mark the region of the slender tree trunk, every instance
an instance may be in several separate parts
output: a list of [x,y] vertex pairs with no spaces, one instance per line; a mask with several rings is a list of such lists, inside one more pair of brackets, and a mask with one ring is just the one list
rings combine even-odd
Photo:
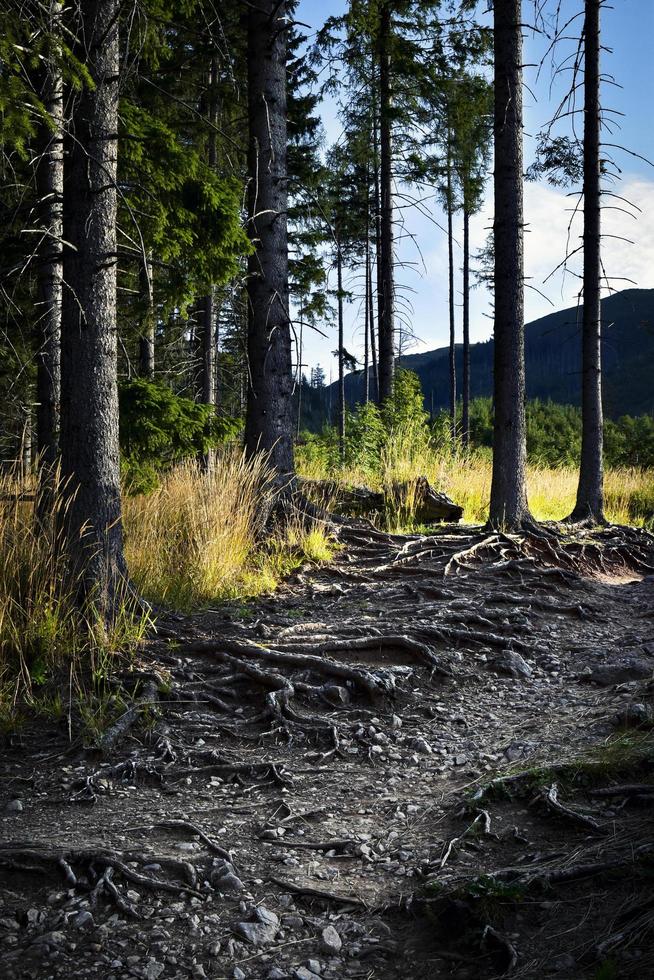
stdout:
[[582,438],[580,472],[575,508],[571,516],[576,520],[589,519],[597,523],[604,522],[603,475],[603,424],[601,358],[601,258],[600,225],[601,203],[600,164],[600,0],[585,0],[584,50],[584,176],[583,187],[584,209],[583,321],[582,334]]
[[142,319],[139,340],[139,375],[150,381],[154,380],[155,362],[155,319],[153,285],[153,270],[152,253],[148,252],[143,258],[139,271],[139,288],[141,296]]
[[338,305],[338,385],[339,397],[338,420],[339,444],[339,457],[342,464],[345,458],[345,414],[346,410],[345,401],[344,343],[343,293],[342,276],[342,254],[339,241],[337,239],[337,283]]
[[363,381],[364,385],[363,396],[364,404],[368,404],[369,400],[370,384],[370,352],[369,348],[370,314],[370,297],[369,293],[370,279],[370,243],[368,231],[366,234],[365,261],[364,315],[364,376]]
[[373,287],[372,278],[372,270],[369,265],[368,272],[368,287],[369,309],[369,330],[372,366],[372,374],[374,382],[375,401],[379,402],[379,380],[376,338]]
[[299,311],[299,332],[298,355],[298,384],[299,382],[298,395],[297,424],[297,436],[299,437],[301,429],[302,405],[302,369],[303,347],[303,312],[302,299],[301,297]]
[[73,10],[74,53],[84,62],[95,85],[76,93],[69,130],[65,139],[66,160],[63,215],[64,245],[64,282],[62,327],[61,472],[74,492],[66,515],[66,546],[71,559],[71,576],[83,598],[94,600],[109,620],[116,612],[127,570],[124,562],[119,469],[117,363],[116,285],[117,143],[119,69],[118,0],[88,0]]
[[453,239],[453,231],[452,168],[450,156],[450,144],[451,136],[448,130],[447,179],[447,222],[448,244],[448,295],[449,317],[449,397],[450,423],[452,446],[454,447],[457,434],[456,399],[456,350],[455,317],[454,274]]
[[469,323],[470,301],[469,270],[469,221],[470,217],[468,208],[464,202],[463,215],[463,347],[462,411],[462,438],[464,450],[468,450],[470,443],[470,345]]
[[380,160],[381,228],[380,243],[381,301],[379,313],[379,399],[381,404],[393,394],[395,362],[394,337],[394,268],[393,245],[393,205],[392,194],[391,67],[390,45],[391,37],[391,11],[390,0],[383,0],[380,12],[379,37],[380,111]]
[[[383,304],[383,281],[381,255],[381,240],[382,236],[381,223],[381,199],[379,153],[379,137],[377,107],[374,86],[373,88],[373,152],[374,186],[375,238],[375,259],[377,314],[377,329],[379,331],[380,315]],[[381,403],[379,381],[379,366],[377,356],[377,345],[376,338],[380,333],[375,333],[374,320],[374,313],[372,313],[372,297],[371,300],[371,341],[376,390],[376,402]]]
[[[57,457],[59,445],[61,312],[62,295],[62,211],[64,158],[63,153],[63,84],[57,57],[45,58],[42,71],[41,99],[51,121],[52,128],[41,125],[38,143],[39,156],[36,169],[37,187],[40,204],[43,236],[38,265],[38,304],[39,318],[36,391],[37,401],[36,422],[37,436],[36,443],[39,460],[46,474],[51,471]],[[59,0],[48,0],[48,28],[56,54],[60,47],[62,6]]]
[[[215,405],[215,330],[214,323],[215,313],[214,290],[210,287],[201,301],[202,311],[202,351],[201,374],[201,399],[203,404]],[[217,122],[217,105],[215,93],[215,87],[217,79],[216,57],[212,57],[209,75],[209,94],[208,117],[212,127],[209,132],[208,139],[208,164],[210,168],[215,169],[217,161],[216,133],[214,127]]]
[[494,248],[494,420],[493,463],[490,509],[490,525],[515,530],[529,518],[525,474],[526,452],[524,336],[523,187],[523,117],[521,0],[495,0],[494,11],[494,191],[495,197]]
[[267,452],[280,477],[294,472],[293,450],[292,365],[288,297],[287,188],[286,146],[287,142],[286,80],[286,3],[275,0],[257,0],[248,7],[248,110],[249,117],[248,186],[249,235],[257,250],[248,260],[248,298],[249,302],[248,347],[249,377],[245,434],[246,453],[250,457],[262,450]]

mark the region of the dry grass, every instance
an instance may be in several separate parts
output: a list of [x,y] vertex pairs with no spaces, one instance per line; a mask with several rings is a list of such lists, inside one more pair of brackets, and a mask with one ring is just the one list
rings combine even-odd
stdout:
[[70,495],[56,472],[53,476],[53,508],[47,520],[37,523],[32,500],[35,488],[32,479],[5,473],[0,478],[0,724],[13,724],[26,706],[35,711],[64,712],[60,691],[64,677],[68,695],[67,714],[82,701],[93,701],[110,673],[110,650],[129,651],[140,639],[148,623],[135,613],[134,603],[126,603],[109,630],[91,601],[82,609],[76,600],[76,582],[69,582],[62,528]]
[[[491,453],[483,451],[453,455],[447,450],[431,445],[417,434],[414,427],[409,426],[405,432],[398,428],[383,450],[375,469],[355,466],[334,472],[328,470],[316,454],[305,462],[301,451],[298,452],[298,466],[302,476],[316,480],[337,479],[348,485],[367,484],[377,490],[424,475],[436,489],[443,491],[464,508],[464,522],[483,523],[487,519],[492,473]],[[651,524],[654,519],[654,471],[632,468],[607,469],[605,480],[606,515],[609,520],[623,524]],[[571,513],[575,502],[578,474],[577,469],[569,466],[553,467],[531,463],[527,470],[528,497],[531,510],[537,520],[559,520]],[[391,509],[389,530],[402,530],[411,526],[411,501],[404,501]]]
[[126,499],[124,509],[127,560],[130,574],[138,589],[147,599],[182,610],[196,609],[216,600],[243,598],[272,591],[284,577],[305,559],[326,560],[333,551],[320,527],[293,522],[264,539],[264,521],[274,496],[271,474],[264,455],[249,461],[239,452],[232,450],[220,454],[212,471],[205,475],[193,461],[182,463],[166,476],[160,488],[149,495]]

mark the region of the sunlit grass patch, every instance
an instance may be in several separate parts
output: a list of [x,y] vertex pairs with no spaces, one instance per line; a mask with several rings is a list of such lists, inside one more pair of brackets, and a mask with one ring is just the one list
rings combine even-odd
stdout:
[[243,598],[270,592],[304,560],[324,561],[329,558],[333,549],[320,524],[292,519],[272,532],[266,530],[266,524],[276,493],[271,472],[264,455],[248,460],[240,451],[228,450],[219,454],[212,470],[206,474],[193,460],[180,464],[164,477],[160,487],[151,494],[126,499],[124,511],[127,562],[133,580],[140,593],[154,603],[189,611],[219,600]]

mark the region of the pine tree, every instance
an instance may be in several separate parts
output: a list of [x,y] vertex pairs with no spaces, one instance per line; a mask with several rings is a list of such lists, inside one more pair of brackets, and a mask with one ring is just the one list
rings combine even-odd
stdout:
[[294,472],[293,447],[292,387],[287,225],[287,203],[288,197],[286,155],[287,145],[286,68],[286,3],[275,0],[258,0],[248,7],[248,115],[249,135],[248,158],[248,231],[255,250],[249,260],[248,296],[249,301],[248,348],[249,379],[244,447],[248,456],[265,451],[281,480]]
[[600,12],[601,0],[585,0],[584,39],[584,127],[583,150],[583,190],[584,212],[583,251],[582,400],[582,439],[580,471],[576,502],[571,516],[573,520],[590,520],[595,523],[604,523],[603,476],[603,424],[601,358],[601,249],[600,228],[601,202],[600,167]]
[[72,494],[66,514],[66,545],[70,556],[72,581],[80,588],[83,596],[96,602],[108,619],[115,615],[126,576],[122,531],[118,431],[118,395],[116,369],[116,286],[117,144],[119,65],[118,0],[91,0],[73,9],[67,28],[74,35],[73,51],[85,59],[93,84],[76,94],[65,140],[66,163],[64,182],[63,232],[64,240],[61,383],[61,470]]
[[489,521],[492,527],[515,530],[529,520],[526,486],[525,368],[524,363],[523,147],[522,38],[521,0],[494,0],[494,180],[495,202],[494,231],[494,409],[493,464]]

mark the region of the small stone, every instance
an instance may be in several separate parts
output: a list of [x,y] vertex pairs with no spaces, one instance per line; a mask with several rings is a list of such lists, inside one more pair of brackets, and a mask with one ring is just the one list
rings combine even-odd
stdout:
[[24,808],[22,801],[18,799],[15,799],[10,801],[5,805],[4,809],[6,813],[12,814],[16,814],[22,812]]
[[[153,959],[149,959],[144,969],[143,974],[146,980],[157,980],[165,970],[165,965]],[[128,964],[132,958],[133,957],[128,957]]]
[[410,743],[410,747],[416,752],[423,754],[432,754],[432,749],[428,742],[423,738],[413,738]]
[[634,703],[627,706],[614,717],[613,724],[617,727],[629,727],[634,728],[654,726],[654,711],[643,703]]
[[215,941],[209,946],[208,950],[208,954],[212,957],[216,957],[220,954],[221,950],[221,941]]
[[307,962],[307,966],[309,970],[313,973],[317,975],[321,975],[322,968],[320,962],[314,959],[309,959]]
[[289,975],[279,968],[280,967],[273,966],[266,975],[266,980],[285,980]]
[[212,882],[218,891],[225,893],[239,893],[245,890],[244,884],[240,878],[234,874],[230,873],[221,877],[217,881],[212,877]]
[[343,943],[338,931],[331,925],[329,925],[322,930],[321,937],[321,946],[323,951],[329,955],[337,955],[341,951]]
[[294,972],[294,977],[298,980],[320,980],[319,975],[305,967],[298,967]]
[[498,655],[490,664],[491,668],[497,673],[504,674],[516,678],[521,678],[526,679],[532,677],[532,669],[520,654],[507,650]]
[[77,929],[83,930],[92,929],[95,925],[93,915],[87,911],[80,911],[69,920],[72,926]]
[[304,921],[301,916],[288,914],[283,916],[282,923],[284,927],[295,931],[302,928],[304,925]]
[[207,975],[204,968],[201,964],[195,964],[192,969],[192,976],[198,980],[203,980]]
[[246,980],[246,974],[239,967],[235,967],[232,973],[232,980]]

